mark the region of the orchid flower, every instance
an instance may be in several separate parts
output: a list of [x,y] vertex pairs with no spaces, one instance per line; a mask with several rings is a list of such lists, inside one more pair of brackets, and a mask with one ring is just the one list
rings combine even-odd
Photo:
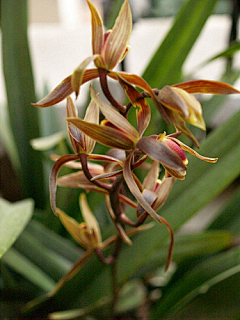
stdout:
[[[119,253],[121,240],[131,245],[130,235],[145,229],[143,224],[148,217],[158,222],[166,225],[170,233],[170,243],[166,267],[167,269],[171,261],[174,240],[173,231],[167,220],[158,213],[164,204],[176,180],[183,180],[186,176],[188,160],[185,151],[206,162],[215,163],[217,159],[202,156],[178,139],[181,133],[189,137],[198,148],[199,143],[186,125],[188,123],[206,131],[206,127],[203,117],[201,105],[193,95],[198,93],[217,94],[229,94],[240,93],[230,85],[215,81],[202,80],[190,81],[157,89],[153,89],[141,76],[116,70],[117,65],[124,59],[130,49],[128,44],[132,29],[132,18],[130,6],[128,0],[124,0],[120,11],[112,29],[105,32],[102,20],[97,10],[90,0],[86,0],[91,14],[92,36],[92,55],[79,64],[77,68],[43,99],[33,105],[37,107],[48,107],[66,99],[66,117],[68,135],[74,154],[53,157],[55,161],[50,174],[50,200],[52,209],[75,240],[89,252],[95,252],[104,264],[112,263]],[[80,224],[57,207],[57,199],[56,192],[58,186],[63,187],[80,188],[87,192],[92,191],[104,194],[108,212],[118,232],[108,240],[102,241],[100,230],[98,223],[87,203],[85,194],[80,196],[80,207],[85,222]],[[77,99],[81,86],[94,79],[99,79],[102,91],[109,103],[104,102],[90,85],[91,100],[82,119],[78,116],[77,109],[70,95],[74,92]],[[153,101],[163,120],[168,124],[174,124],[176,132],[168,135],[164,132],[148,136],[144,135],[151,121],[151,109],[147,97]],[[119,83],[124,90],[129,102],[125,105],[121,104],[111,93],[108,86],[109,78]],[[116,241],[115,250],[110,259],[104,259],[99,251]],[[79,171],[63,176],[57,177],[62,166],[68,166]],[[109,148],[106,154],[93,154],[96,143]],[[139,180],[134,169],[145,167],[147,172],[143,181]],[[127,205],[136,211],[135,221],[130,220],[126,212]],[[60,287],[83,262],[84,257],[62,281]],[[135,124],[131,123],[128,116],[130,110],[134,109],[136,116]],[[88,69],[89,63],[94,63],[94,67]],[[164,171],[159,178],[161,166]],[[150,168],[147,159],[152,160]]]

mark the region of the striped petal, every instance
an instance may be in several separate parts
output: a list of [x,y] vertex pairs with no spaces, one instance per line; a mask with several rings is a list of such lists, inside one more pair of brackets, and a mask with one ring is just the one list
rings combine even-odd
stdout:
[[[74,126],[72,124],[68,124],[68,132],[69,140],[75,154],[84,153],[86,153],[86,150],[83,138],[83,133]],[[77,109],[71,98],[72,97],[67,97],[66,110],[67,117],[77,117],[78,115]]]
[[121,77],[120,74],[118,76],[120,84],[121,84],[125,91],[129,99],[134,107],[138,107],[136,109],[138,128],[139,136],[143,136],[142,135],[149,124],[151,116],[151,111],[148,103],[147,102],[135,88]]
[[124,132],[126,132],[133,140],[137,140],[139,139],[139,135],[137,131],[129,122],[126,118],[121,115],[118,111],[113,108],[109,106],[103,101],[99,98],[99,96],[95,93],[93,89],[91,91],[92,98],[96,104],[97,105],[98,105],[104,117],[116,127]]
[[103,23],[101,18],[95,6],[88,0],[87,1],[88,5],[91,12],[91,16],[92,34],[92,51],[94,55],[96,54],[100,54],[101,52],[102,47],[104,39],[103,28]]
[[195,81],[190,81],[174,85],[173,86],[173,87],[177,87],[182,89],[188,92],[189,93],[198,93],[219,94],[233,94],[240,93],[240,91],[236,89],[230,85],[222,82],[207,80],[193,80]]
[[112,32],[108,36],[104,44],[101,55],[106,63],[106,69],[110,70],[114,68],[121,60],[125,53],[131,33],[132,29],[132,18],[131,9],[128,0],[125,0],[122,6],[118,16],[113,27]]
[[97,220],[93,214],[88,204],[86,196],[84,193],[81,193],[80,195],[79,202],[81,210],[82,215],[88,227],[94,234],[96,238],[96,243],[99,244],[101,243],[102,239],[99,225]]
[[90,137],[100,143],[107,146],[120,149],[127,150],[131,150],[135,147],[136,141],[128,137],[128,135],[124,132],[120,130],[110,127],[87,122],[79,118],[69,118],[66,120],[70,123],[71,123]]
[[[73,91],[71,84],[71,79],[72,75],[71,75],[66,78],[56,87],[45,97],[39,101],[35,103],[32,103],[33,106],[38,107],[47,107],[52,106],[62,101],[74,92]],[[85,70],[82,81],[82,85],[83,84],[89,81],[98,77],[99,77],[99,74],[97,69],[87,69],[89,70]]]
[[148,190],[153,191],[155,187],[157,179],[158,179],[159,173],[159,165],[158,161],[153,161],[153,162],[150,169],[144,179],[143,184],[143,188]]
[[57,215],[56,209],[56,196],[57,182],[57,178],[59,171],[64,164],[68,162],[78,160],[78,156],[76,155],[67,155],[60,157],[54,164],[51,170],[49,181],[50,197],[50,201],[51,207],[54,213]]
[[137,147],[151,158],[160,162],[165,166],[173,169],[178,171],[181,170],[186,170],[186,166],[183,163],[181,158],[163,142],[155,139],[151,137],[143,137],[137,142]]
[[86,58],[74,71],[71,78],[71,84],[72,88],[76,95],[76,99],[78,97],[80,88],[83,83],[84,76],[86,68],[97,56],[98,55],[93,55],[93,56]]
[[161,219],[155,211],[144,198],[133,176],[131,168],[131,163],[133,155],[133,152],[129,154],[129,155],[125,161],[123,169],[123,175],[127,185],[129,189],[132,194],[137,200],[143,209],[147,211],[150,216],[155,220],[160,223],[162,222]]

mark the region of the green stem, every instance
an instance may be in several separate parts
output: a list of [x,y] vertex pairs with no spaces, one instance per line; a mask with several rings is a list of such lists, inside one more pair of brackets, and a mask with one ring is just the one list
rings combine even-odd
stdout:
[[119,290],[117,272],[117,263],[118,259],[117,259],[120,253],[122,242],[121,238],[118,238],[117,241],[115,251],[115,255],[113,261],[111,265],[112,281],[113,293],[113,297],[111,309],[112,319],[114,319],[116,305],[119,297]]

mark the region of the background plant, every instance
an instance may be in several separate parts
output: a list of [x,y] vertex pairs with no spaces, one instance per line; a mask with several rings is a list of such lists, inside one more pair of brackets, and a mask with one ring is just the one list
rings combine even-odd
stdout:
[[[200,234],[179,236],[176,242],[174,261],[178,262],[178,268],[166,287],[159,286],[164,294],[161,304],[156,303],[152,310],[152,316],[157,318],[183,309],[184,305],[210,285],[215,285],[211,290],[210,294],[223,289],[220,284],[233,283],[237,284],[239,277],[238,247],[213,256],[210,254],[231,247],[237,241],[233,236],[238,234],[238,193],[237,188],[230,202],[219,216],[224,218],[218,218],[209,229],[219,229],[215,232],[209,231]],[[38,212],[13,247],[3,256],[2,261],[4,281],[3,294],[9,292],[19,294],[20,288],[27,291],[30,299],[50,290],[54,287],[56,282],[66,273],[81,254],[75,246],[65,238],[66,235],[55,219],[53,224],[50,216]],[[213,132],[200,147],[203,154],[209,154],[213,152],[222,160],[207,170],[204,164],[198,162],[198,172],[195,171],[195,159],[191,159],[188,168],[188,179],[175,185],[172,193],[168,201],[162,209],[161,213],[171,224],[175,231],[199,209],[219,194],[237,178],[239,173],[238,153],[239,155],[238,136],[238,130],[239,114],[236,114]],[[131,277],[134,281],[130,281],[125,291],[127,297],[128,290],[137,288],[140,295],[136,296],[134,301],[123,296],[119,312],[141,305],[146,297],[146,274],[152,273],[159,265],[159,259],[166,255],[163,244],[167,239],[168,235],[161,226],[159,231],[148,230],[144,236],[136,235],[134,239],[134,251],[126,246],[119,262],[119,282],[122,283]],[[64,288],[55,298],[42,302],[46,297],[41,298],[36,301],[36,313],[44,304],[46,314],[55,310],[83,307],[71,314],[75,316],[91,312],[93,308],[98,307],[107,302],[103,300],[94,304],[97,298],[105,294],[108,283],[108,269],[103,267],[93,258],[88,263]],[[175,26],[189,10],[189,21],[181,27],[195,31],[181,34],[177,31],[179,43],[183,44],[183,51],[186,56],[204,23],[203,15],[207,17],[210,13],[211,6],[208,13],[203,1],[195,3],[196,12],[189,9],[191,4],[186,5],[179,14]],[[43,225],[42,220],[52,229],[56,229],[65,237],[61,238]],[[165,63],[166,72],[162,70],[159,83],[171,66]],[[235,286],[229,287],[226,296],[234,295]],[[228,301],[232,305],[231,313],[237,312],[233,298]],[[168,46],[164,50],[165,56],[168,50],[174,57],[175,50]],[[155,289],[156,283],[147,286],[151,293]],[[181,58],[177,64],[180,69],[184,59],[181,54]],[[60,148],[67,148],[66,144],[61,140]],[[76,287],[85,288],[76,295]],[[226,56],[234,51],[228,50],[221,55]],[[77,202],[71,202],[76,204],[75,214],[79,210]],[[132,263],[128,263],[130,256],[134,256]],[[220,311],[212,308],[212,314]],[[220,231],[224,228],[232,233]],[[178,82],[179,78],[175,78],[172,83]],[[65,199],[60,197],[64,207]],[[181,36],[187,41],[180,42]],[[148,255],[148,264],[144,263]],[[97,318],[98,308],[94,312]],[[213,8],[216,1],[211,2]],[[4,24],[1,20],[2,32]],[[196,201],[189,202],[189,198]],[[186,208],[183,213],[182,207]],[[144,253],[142,243],[144,243]]]

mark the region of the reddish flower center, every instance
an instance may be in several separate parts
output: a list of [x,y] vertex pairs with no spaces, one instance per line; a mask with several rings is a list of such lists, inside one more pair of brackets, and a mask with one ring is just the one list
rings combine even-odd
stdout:
[[178,154],[178,155],[182,160],[185,165],[188,162],[185,151],[174,141],[169,139],[165,139],[166,144],[175,152]]

